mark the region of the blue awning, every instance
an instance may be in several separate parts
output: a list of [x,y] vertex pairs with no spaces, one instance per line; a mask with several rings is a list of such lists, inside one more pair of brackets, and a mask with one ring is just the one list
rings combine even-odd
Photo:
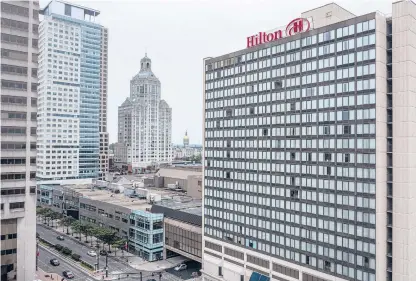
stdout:
[[270,281],[270,278],[267,276],[260,274],[256,272],[253,272],[249,280],[250,281]]

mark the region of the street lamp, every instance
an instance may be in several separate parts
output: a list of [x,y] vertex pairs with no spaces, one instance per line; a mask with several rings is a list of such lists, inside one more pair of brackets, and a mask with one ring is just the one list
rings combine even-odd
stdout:
[[96,256],[97,264],[96,262],[97,268],[96,269],[98,273],[99,269],[99,254],[97,254]]
[[105,256],[106,260],[105,259],[106,264],[105,268],[106,272],[106,277],[108,277],[108,252]]

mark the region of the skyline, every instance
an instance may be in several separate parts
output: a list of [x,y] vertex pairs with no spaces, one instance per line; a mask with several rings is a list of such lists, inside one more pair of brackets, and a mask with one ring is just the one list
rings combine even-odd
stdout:
[[[130,80],[140,69],[140,60],[146,52],[152,58],[154,69],[162,82],[162,95],[172,108],[172,142],[180,145],[186,130],[192,144],[202,144],[202,124],[203,58],[240,50],[246,48],[246,37],[264,31],[283,26],[302,12],[332,2],[327,0],[307,1],[301,5],[285,3],[285,9],[281,9],[281,1],[263,1],[261,5],[254,1],[239,2],[239,11],[235,12],[236,1],[221,2],[221,9],[218,8],[219,1],[202,2],[176,1],[118,1],[117,5],[109,1],[67,1],[101,11],[98,21],[109,29],[108,128],[110,144],[117,141],[117,115],[118,107],[130,94]],[[384,13],[389,13],[391,6],[391,0],[375,1],[350,1],[344,0],[335,2],[358,16],[378,9]],[[40,0],[40,7],[44,7],[49,1]]]

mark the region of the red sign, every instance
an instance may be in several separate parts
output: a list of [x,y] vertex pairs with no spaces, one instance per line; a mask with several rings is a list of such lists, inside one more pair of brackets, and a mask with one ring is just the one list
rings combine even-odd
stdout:
[[261,44],[270,42],[275,41],[281,38],[291,36],[303,32],[310,30],[310,23],[307,19],[303,18],[298,18],[291,21],[287,26],[285,31],[279,30],[269,33],[263,32],[259,32],[259,34],[254,35],[247,38],[247,48],[253,47]]

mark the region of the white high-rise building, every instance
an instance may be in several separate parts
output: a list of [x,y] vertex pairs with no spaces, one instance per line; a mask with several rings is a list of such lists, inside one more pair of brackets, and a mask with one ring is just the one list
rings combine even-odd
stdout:
[[87,182],[95,178],[103,177],[107,168],[108,138],[106,131],[107,67],[107,52],[108,30],[96,22],[99,11],[54,0],[49,3],[42,11],[44,19],[40,25],[39,86],[38,115],[38,140],[37,177],[41,183],[74,183]]
[[36,211],[36,119],[38,56],[38,45],[39,5],[38,1],[1,1],[1,121],[1,182],[0,186],[1,194],[0,198],[1,204],[0,216],[1,220],[1,280],[10,280],[25,281],[34,279],[36,254]]
[[170,163],[172,159],[171,152],[171,109],[167,103],[161,99],[161,84],[159,80],[153,73],[151,69],[151,60],[146,55],[141,61],[141,68],[139,73],[132,78],[130,85],[130,96],[119,108],[119,114],[118,143],[115,150],[115,158],[120,160],[122,164],[128,165],[133,171],[138,171],[150,165],[156,165],[164,163]]

